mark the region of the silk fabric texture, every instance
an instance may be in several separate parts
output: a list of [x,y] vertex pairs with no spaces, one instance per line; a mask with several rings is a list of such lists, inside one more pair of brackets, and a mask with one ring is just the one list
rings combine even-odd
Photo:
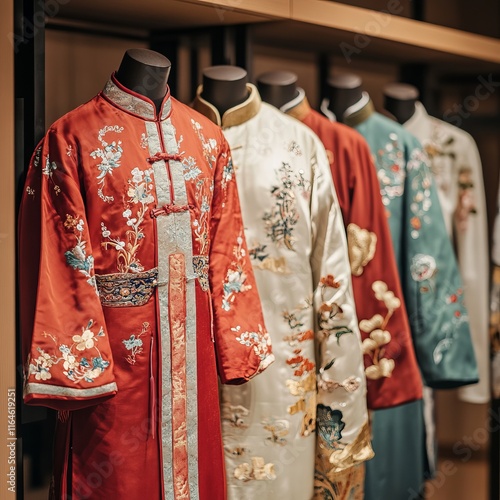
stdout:
[[217,370],[223,383],[243,383],[267,367],[274,360],[261,311],[260,301],[246,245],[229,147],[218,126],[167,94],[158,113],[151,101],[122,87],[113,75],[102,92],[52,125],[35,152],[28,171],[20,215],[20,244],[22,343],[25,366],[24,402],[58,409],[52,498],[203,499],[225,499],[225,480],[220,428]]
[[429,115],[421,102],[415,104],[415,113],[403,126],[421,142],[429,158],[429,166],[434,178],[448,234],[453,241],[464,286],[464,301],[467,307],[474,349],[479,371],[479,383],[459,389],[459,395],[462,400],[471,403],[487,403],[490,398],[489,367],[488,304],[489,283],[487,214],[481,162],[475,141],[468,133],[450,124]]
[[232,150],[245,230],[267,326],[270,331],[276,362],[263,374],[241,387],[224,387],[222,391],[223,433],[229,496],[232,500],[286,498],[292,500],[307,500],[336,491],[335,476],[363,462],[372,456],[367,423],[366,392],[360,337],[354,305],[345,233],[340,209],[331,178],[325,151],[319,140],[308,128],[261,100],[256,87],[248,84],[248,100],[220,115],[216,108],[202,98],[201,87],[193,106],[222,127]]
[[362,336],[368,394],[368,408],[373,409],[388,408],[422,398],[422,383],[412,343],[411,334],[389,227],[384,206],[382,202],[377,174],[368,145],[365,140],[358,132],[347,126],[330,120],[311,108],[303,91],[302,98],[281,108],[290,115],[298,119],[316,133],[326,148],[330,164],[330,169],[338,197],[347,233],[356,309]]
[[[382,199],[388,219],[417,359],[424,383],[431,388],[454,388],[478,382],[478,372],[471,339],[468,316],[463,299],[463,287],[458,266],[446,228],[438,197],[436,186],[429,169],[428,159],[419,141],[399,124],[374,111],[373,103],[369,101],[360,109],[343,119],[346,124],[355,128],[368,142],[377,171]],[[394,408],[374,411],[372,424],[375,459],[367,463],[366,499],[404,498],[418,494],[423,485],[426,471],[426,457],[422,400]],[[321,108],[327,112],[327,105]]]

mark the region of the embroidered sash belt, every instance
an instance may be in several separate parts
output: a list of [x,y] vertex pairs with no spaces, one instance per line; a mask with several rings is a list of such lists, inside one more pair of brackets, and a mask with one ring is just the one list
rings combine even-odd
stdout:
[[146,304],[152,295],[158,283],[158,269],[154,268],[145,272],[137,273],[118,273],[103,275],[96,275],[96,281],[99,292],[100,300],[103,306],[112,307],[117,307],[140,306]]
[[[110,307],[125,307],[140,306],[146,304],[153,294],[155,287],[161,285],[158,281],[158,269],[154,268],[148,271],[137,273],[115,273],[103,275],[95,274],[100,300],[103,306]],[[193,267],[201,287],[203,291],[209,291],[209,285],[208,268],[209,258],[205,255],[193,256]]]

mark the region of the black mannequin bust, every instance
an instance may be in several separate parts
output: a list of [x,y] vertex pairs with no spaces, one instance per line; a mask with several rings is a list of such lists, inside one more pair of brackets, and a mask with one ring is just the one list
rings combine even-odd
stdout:
[[202,79],[203,87],[201,97],[216,107],[221,116],[229,109],[245,101],[248,97],[249,92],[247,88],[248,78],[246,70],[236,66],[222,65],[209,67],[204,70]]
[[171,67],[171,63],[169,59],[160,53],[146,49],[130,49],[125,52],[119,68],[115,74],[116,79],[125,87],[148,98],[153,101],[158,111],[166,94],[168,79]]
[[291,72],[285,71],[272,71],[261,74],[257,79],[257,87],[261,96],[262,100],[278,108],[279,108],[291,101],[297,96],[297,75]]
[[392,83],[385,86],[383,90],[384,98],[384,108],[401,124],[403,124],[411,118],[415,111],[415,104],[419,96],[419,92],[417,88],[409,84],[403,83]]
[[354,74],[347,73],[336,75],[327,80],[327,94],[326,96],[329,100],[328,109],[334,113],[339,122],[343,122],[345,111],[351,106],[359,101],[362,97],[362,79]]

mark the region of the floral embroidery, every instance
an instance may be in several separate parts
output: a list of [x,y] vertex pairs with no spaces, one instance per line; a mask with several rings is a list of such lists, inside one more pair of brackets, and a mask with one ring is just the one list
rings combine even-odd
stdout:
[[328,392],[332,392],[339,388],[343,388],[346,392],[351,393],[355,392],[360,386],[360,379],[352,375],[343,381],[341,382],[322,377],[325,371],[332,367],[335,361],[335,358],[332,360],[323,367],[320,368],[319,373],[320,377],[318,381],[318,388],[323,391]]
[[198,122],[193,119],[191,119],[192,126],[198,136],[203,148],[203,153],[206,160],[210,167],[212,169],[216,161],[216,157],[218,149],[218,145],[216,140],[212,138],[206,139],[205,138],[202,132],[202,126]]
[[330,450],[316,455],[314,485],[314,500],[336,500],[340,499],[353,500],[363,498],[364,472],[363,462],[375,456],[370,446],[371,437],[368,422],[363,427],[354,440],[340,449]]
[[438,342],[433,352],[433,359],[436,364],[439,364],[442,360],[446,352],[450,349],[454,342],[455,337],[455,333],[458,329],[459,325],[467,320],[467,315],[462,314],[463,294],[463,289],[459,288],[448,295],[445,299],[445,303],[450,306],[456,305],[452,322],[449,322],[443,326],[442,331],[446,336]]
[[97,176],[98,182],[98,194],[101,199],[108,203],[115,200],[113,196],[104,195],[103,190],[105,186],[105,179],[108,174],[112,174],[113,170],[120,167],[120,160],[123,152],[121,140],[108,143],[104,140],[104,136],[109,132],[121,133],[125,128],[117,126],[106,126],[99,131],[98,140],[101,142],[102,148],[98,148],[89,154],[93,159],[100,158],[102,162],[98,165],[99,175]]
[[259,331],[257,332],[244,332],[240,333],[241,327],[237,326],[230,329],[239,334],[239,337],[236,337],[236,339],[239,343],[248,347],[252,347],[254,352],[259,358],[262,361],[268,356],[271,344],[271,340],[269,334],[263,330],[261,324],[258,325]]
[[134,366],[137,360],[136,357],[143,353],[143,342],[141,338],[149,331],[150,326],[148,322],[144,322],[142,326],[141,332],[136,335],[134,334],[130,335],[129,339],[127,339],[122,341],[126,349],[131,352],[125,357],[126,361]]
[[351,271],[354,276],[358,276],[362,275],[365,266],[373,259],[376,250],[377,238],[376,234],[365,229],[362,229],[354,223],[350,223],[347,228],[347,235],[349,258],[351,266]]
[[455,147],[455,141],[453,137],[447,134],[443,128],[434,126],[430,139],[423,144],[425,151],[430,161],[430,167],[433,174],[441,191],[448,192],[452,186],[451,183],[452,173],[454,169],[454,164],[456,160]]
[[70,156],[71,158],[73,151],[72,145],[68,145],[66,149],[66,154],[69,158]]
[[302,152],[300,147],[298,143],[294,140],[292,140],[289,144],[287,149],[288,151],[296,156],[302,156]]
[[209,257],[205,255],[200,255],[196,256],[193,256],[193,269],[197,276],[200,286],[203,291],[209,291],[210,288],[209,283],[209,273],[208,275],[209,267]]
[[459,189],[458,198],[458,205],[455,214],[455,220],[456,218],[458,228],[462,231],[467,230],[469,216],[472,214],[477,214],[477,209],[474,194],[474,184],[472,176],[472,170],[468,167],[464,167],[460,169],[458,180]]
[[365,368],[366,377],[370,379],[376,380],[382,377],[390,377],[395,366],[395,360],[384,357],[385,351],[384,346],[388,344],[391,340],[391,333],[385,329],[395,310],[401,306],[401,302],[399,298],[395,297],[394,293],[388,289],[387,284],[382,281],[375,281],[372,285],[372,289],[375,293],[376,298],[384,303],[387,309],[386,317],[376,313],[371,319],[367,319],[360,321],[359,326],[362,331],[369,334],[369,338],[367,338],[362,342],[363,353],[369,356],[372,364]]
[[[433,360],[438,365],[442,360],[444,355],[450,348],[453,344],[457,327],[462,323],[467,321],[467,317],[463,312],[463,289],[460,288],[455,290],[450,290],[444,300],[440,298],[440,302],[449,307],[455,307],[453,320],[446,323],[441,327],[441,333],[445,336],[436,345],[433,352]],[[435,286],[434,279],[437,272],[438,272],[436,262],[432,256],[423,254],[416,254],[412,260],[412,264],[410,269],[412,278],[420,284],[420,291],[422,294],[435,293]]]
[[[346,323],[341,306],[330,300],[334,291],[342,286],[340,282],[336,281],[333,275],[328,275],[321,278],[319,285],[321,300],[321,305],[318,310],[318,314],[319,334],[324,342],[330,335],[335,334],[337,345],[340,345],[340,340],[342,336],[353,332]],[[342,387],[348,392],[353,392],[357,390],[360,385],[360,380],[352,375],[342,382],[335,381],[330,378],[327,373],[334,365],[336,360],[334,357],[319,369],[318,378],[318,389],[330,392]]]
[[410,269],[411,275],[413,280],[422,284],[420,291],[422,292],[426,292],[433,288],[434,282],[434,277],[437,271],[437,265],[435,259],[431,255],[421,254],[416,254],[412,259],[412,263]]
[[[102,221],[101,228],[102,236],[108,241],[104,241],[100,244],[106,249],[110,247],[114,248],[117,252],[117,268],[120,273],[138,272],[142,272],[144,269],[137,256],[140,245],[145,236],[141,227],[149,205],[155,202],[153,194],[152,168],[143,171],[136,167],[131,171],[133,178],[128,180],[129,189],[127,193],[129,197],[127,207],[122,215],[126,221],[126,225],[130,228],[126,232],[126,241],[122,241],[119,237],[113,238],[110,232]],[[133,210],[135,204],[137,211],[133,214]]]
[[209,196],[206,192],[205,187],[207,180],[201,177],[202,172],[196,164],[196,160],[192,157],[188,157],[182,161],[184,172],[184,179],[194,183],[196,192],[195,196],[199,203],[200,211],[196,215],[193,221],[193,232],[196,240],[199,244],[200,248],[200,253],[204,254],[208,252],[209,236],[209,213],[210,209]]
[[432,179],[427,168],[422,168],[422,165],[427,163],[427,159],[421,149],[414,149],[411,154],[407,166],[407,172],[416,171],[416,175],[412,179],[411,184],[412,192],[414,193],[410,209],[413,215],[410,220],[410,224],[412,229],[410,235],[415,239],[419,237],[419,232],[423,223],[429,224],[431,221],[428,212],[432,206],[431,195]]
[[304,170],[300,169],[296,175],[295,178],[295,185],[296,187],[301,189],[301,193],[304,199],[308,200],[310,199],[311,189],[311,182],[305,178],[304,174]]
[[267,246],[268,245],[258,245],[248,250],[249,251],[249,255],[251,259],[257,260],[261,262],[265,261],[269,256],[269,255],[266,250]]
[[48,155],[47,155],[46,159],[45,166],[42,171],[42,173],[50,179],[54,184],[54,190],[57,196],[61,191],[60,187],[56,184],[55,183],[53,178],[53,174],[57,169],[57,164],[53,161],[51,162]]
[[344,447],[341,443],[342,436],[342,432],[345,427],[345,423],[343,420],[343,413],[339,410],[334,410],[329,407],[322,404],[318,404],[317,409],[317,427],[318,435],[321,441],[321,446],[325,446],[329,449],[340,449]]
[[285,310],[283,314],[283,319],[287,322],[293,333],[282,338],[293,350],[293,354],[286,360],[286,364],[292,369],[294,378],[286,380],[286,385],[289,390],[291,395],[297,398],[295,403],[287,408],[288,413],[293,415],[299,412],[304,412],[302,420],[300,432],[301,436],[307,436],[315,430],[316,404],[316,385],[315,362],[307,358],[303,353],[303,345],[305,342],[310,343],[314,342],[314,332],[311,330],[304,330],[304,325],[303,318],[304,313],[310,309],[311,304],[309,300],[291,312]]
[[251,289],[251,285],[245,284],[247,276],[243,267],[244,266],[246,253],[243,247],[243,239],[240,233],[237,239],[237,245],[233,249],[233,254],[235,258],[231,264],[231,267],[227,270],[225,282],[223,284],[223,290],[224,294],[222,300],[222,307],[225,311],[229,311],[231,308],[231,304],[235,301],[236,294],[244,292]]
[[[425,150],[431,161],[431,168],[441,191],[446,193],[450,189],[453,177],[457,169],[456,147],[455,138],[447,134],[445,130],[438,126],[434,126],[431,140],[425,146]],[[472,168],[465,166],[458,171],[458,200],[455,216],[458,228],[463,231],[467,228],[469,216],[477,213],[476,201],[474,195],[474,183],[472,173]]]
[[252,457],[251,460],[252,464],[244,463],[237,466],[234,471],[234,477],[240,481],[261,480],[274,480],[276,477],[276,472],[273,463],[267,463],[266,465],[264,458],[260,457]]
[[227,154],[225,153],[221,156],[228,161],[223,168],[221,184],[222,189],[224,193],[224,203],[227,196],[227,187],[229,182],[233,179],[235,170],[234,169],[232,160],[231,156],[227,159]]
[[33,196],[34,198],[35,194],[35,190],[33,189],[29,186],[26,187],[26,192],[27,194]]
[[379,150],[375,162],[378,167],[378,176],[381,188],[381,192],[383,203],[387,208],[393,199],[397,198],[402,196],[404,191],[405,169],[405,161],[402,149],[399,144],[397,134],[391,133],[389,136],[390,142],[386,144],[384,148]]
[[285,438],[289,433],[289,422],[284,419],[277,419],[270,417],[262,421],[263,428],[271,434],[265,438],[267,444],[278,445],[283,446],[287,444],[287,439]]
[[[86,327],[82,327],[82,331],[81,335],[72,335],[73,344],[69,347],[65,344],[59,344],[59,351],[62,353],[61,358],[54,354],[49,354],[39,347],[36,349],[40,354],[39,358],[29,360],[29,375],[33,375],[36,380],[47,380],[52,378],[51,368],[63,361],[63,374],[70,380],[76,383],[83,380],[90,383],[94,382],[96,378],[100,376],[109,365],[109,361],[104,360],[97,346],[100,337],[105,336],[102,326],[97,334],[92,332],[93,320],[90,320]],[[49,337],[57,344],[56,338],[52,334],[44,333],[44,336]],[[94,351],[98,355],[88,359],[90,355],[89,351]]]
[[201,173],[201,171],[197,165],[196,166],[196,161],[194,157],[191,156],[186,158],[182,161],[184,172],[184,179],[187,181],[195,180]]
[[142,132],[141,137],[140,145],[142,149],[146,149],[148,148],[149,140],[146,134],[147,133],[143,133]]
[[65,252],[65,256],[67,264],[84,275],[87,279],[87,283],[97,290],[95,276],[93,275],[94,263],[94,259],[92,255],[86,255],[86,242],[83,238],[84,224],[83,220],[67,214],[64,226],[67,230],[74,233],[76,240],[76,244],[72,249]]
[[278,245],[283,245],[290,250],[294,250],[294,242],[293,233],[294,227],[300,218],[296,209],[295,194],[293,190],[294,184],[292,177],[293,170],[288,163],[283,162],[281,167],[276,174],[281,182],[281,186],[272,186],[271,193],[275,200],[275,204],[273,208],[265,212],[263,219],[265,221],[267,232],[267,236]]
[[228,454],[235,456],[242,456],[250,452],[250,449],[246,448],[243,446],[236,446],[232,448],[227,446],[223,447]]
[[221,417],[222,421],[230,423],[231,427],[243,428],[247,428],[248,426],[245,419],[249,416],[250,410],[240,405],[235,406],[225,402],[221,405]]
[[33,161],[33,167],[36,168],[39,166],[42,148],[41,146],[37,148],[34,154]]
[[327,291],[330,289],[337,289],[342,285],[334,279],[334,275],[328,275],[320,279],[320,285],[319,283],[322,305],[319,307],[318,316],[320,331],[324,338],[328,337],[332,334],[335,333],[338,345],[340,345],[340,338],[344,335],[352,332],[347,325],[338,323],[345,323],[341,306],[333,302],[329,302],[326,297],[330,292]]
[[283,256],[276,258],[270,256],[266,251],[267,245],[258,245],[253,248],[249,250],[249,254],[252,260],[257,261],[253,263],[255,269],[256,268],[282,274],[287,274],[290,272],[288,268],[287,262],[285,257]]

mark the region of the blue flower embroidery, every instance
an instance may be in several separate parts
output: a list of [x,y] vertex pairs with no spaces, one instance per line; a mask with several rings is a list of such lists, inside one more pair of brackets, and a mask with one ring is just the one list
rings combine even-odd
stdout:
[[317,427],[319,435],[329,448],[336,448],[338,443],[342,438],[342,431],[345,426],[345,422],[342,421],[343,416],[342,412],[338,410],[334,410],[327,406],[318,403],[317,410]]
[[127,340],[123,340],[123,342],[125,346],[128,350],[131,350],[135,348],[133,347],[139,347],[143,345],[143,343],[141,339],[136,337],[135,335],[131,335],[129,339]]
[[144,322],[142,326],[142,330],[136,335],[134,334],[130,335],[129,339],[126,339],[122,341],[126,349],[130,352],[125,359],[129,363],[134,366],[137,360],[136,357],[141,354],[142,354],[144,350],[143,345],[143,340],[140,338],[148,332],[149,328],[149,322]]

